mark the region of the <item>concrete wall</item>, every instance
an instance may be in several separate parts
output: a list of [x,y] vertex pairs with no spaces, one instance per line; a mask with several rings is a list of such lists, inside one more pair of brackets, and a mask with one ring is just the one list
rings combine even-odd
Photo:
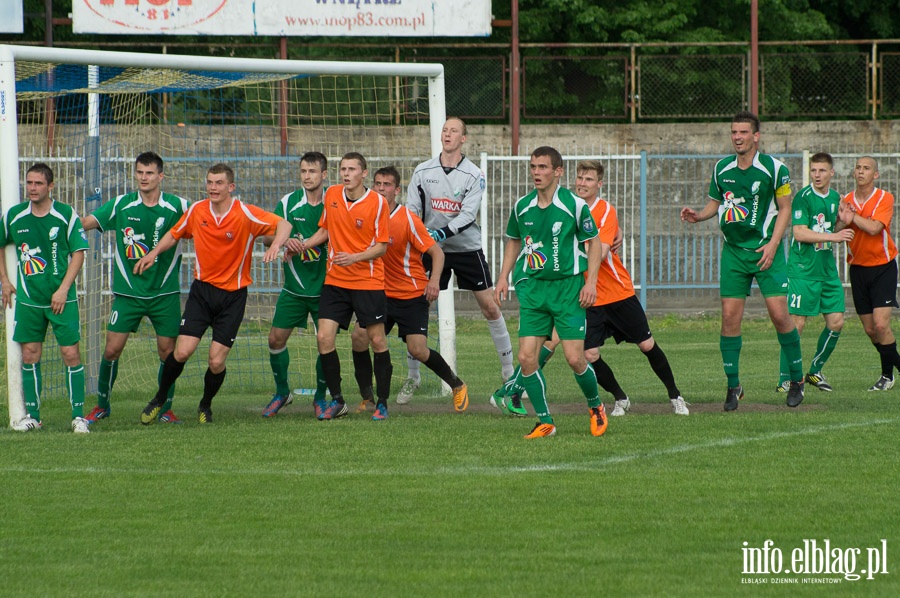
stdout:
[[[524,125],[520,133],[520,154],[542,145],[551,145],[565,152],[569,148],[605,148],[609,146],[634,146],[637,150],[658,151],[670,151],[676,149],[685,153],[703,152],[724,153],[730,151],[730,124],[726,122],[713,123],[636,124],[632,125],[600,124],[576,124]],[[872,151],[896,152],[900,143],[900,120],[878,121],[762,122],[761,141],[764,151],[772,153],[783,152],[797,153],[807,148],[811,151],[849,152]],[[468,154],[475,154],[484,150],[493,153],[505,153],[510,151],[510,127],[501,125],[474,125],[469,128]]]

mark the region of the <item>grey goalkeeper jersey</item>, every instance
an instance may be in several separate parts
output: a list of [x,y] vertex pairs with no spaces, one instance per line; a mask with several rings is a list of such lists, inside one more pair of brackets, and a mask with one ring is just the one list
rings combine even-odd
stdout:
[[453,253],[475,251],[482,248],[481,231],[477,222],[486,181],[484,173],[465,156],[455,168],[446,174],[438,156],[417,166],[410,180],[407,196],[407,208],[422,219],[428,229],[444,229],[449,236],[441,245],[444,252]]

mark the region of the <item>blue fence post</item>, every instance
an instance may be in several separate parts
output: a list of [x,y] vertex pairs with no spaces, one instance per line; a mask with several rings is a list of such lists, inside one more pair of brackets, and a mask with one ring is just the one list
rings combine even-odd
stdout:
[[648,261],[647,242],[648,229],[647,220],[647,153],[645,149],[640,152],[640,302],[646,310],[647,304],[647,289],[648,285],[647,276],[647,265]]

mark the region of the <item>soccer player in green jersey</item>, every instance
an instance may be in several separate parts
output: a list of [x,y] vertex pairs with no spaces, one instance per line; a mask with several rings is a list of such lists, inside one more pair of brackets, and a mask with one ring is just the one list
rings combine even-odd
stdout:
[[720,293],[722,304],[722,317],[720,345],[728,387],[724,407],[725,411],[735,411],[744,393],[739,376],[739,360],[742,343],[741,326],[746,298],[749,294],[752,280],[756,279],[765,301],[769,316],[777,331],[778,340],[788,359],[791,381],[786,402],[789,407],[797,407],[803,400],[803,372],[799,333],[788,312],[786,296],[788,290],[787,267],[781,241],[790,221],[791,188],[789,170],[782,162],[758,151],[760,135],[758,116],[749,112],[739,112],[731,121],[731,141],[736,153],[716,163],[711,180],[707,205],[699,211],[686,207],[681,211],[681,221],[695,223],[717,216],[724,238],[720,268]]
[[508,293],[510,274],[520,303],[519,353],[521,392],[525,390],[540,421],[525,438],[532,439],[552,436],[557,432],[546,401],[546,381],[538,365],[542,343],[550,337],[555,326],[568,362],[589,405],[591,434],[598,437],[606,431],[607,418],[599,396],[595,373],[583,354],[586,320],[585,309],[593,304],[596,298],[596,281],[600,263],[600,246],[597,240],[597,229],[586,202],[558,184],[563,172],[563,158],[556,149],[545,146],[534,149],[530,161],[530,171],[535,189],[516,202],[508,221],[502,269],[493,293],[498,306]]
[[[805,379],[807,383],[823,391],[833,390],[822,373],[822,369],[835,347],[844,324],[845,296],[837,268],[832,244],[848,242],[853,239],[854,231],[848,228],[838,229],[839,208],[842,195],[829,187],[834,174],[832,156],[826,153],[816,153],[810,159],[809,173],[812,182],[797,193],[792,202],[792,239],[788,262],[788,308],[799,334],[803,331],[807,317],[822,314],[826,323],[819,336],[816,351]],[[788,392],[790,379],[788,358],[782,350],[778,392]]]
[[27,416],[13,426],[18,430],[35,430],[41,428],[40,403],[42,388],[41,364],[42,348],[48,325],[52,326],[66,370],[66,383],[71,409],[73,433],[89,433],[89,424],[83,416],[85,378],[79,350],[80,326],[76,290],[73,284],[83,264],[88,244],[78,216],[73,207],[55,201],[51,196],[54,185],[53,169],[43,163],[36,163],[26,173],[25,190],[28,200],[11,207],[4,216],[0,228],[0,247],[11,244],[16,248],[18,262],[16,287],[9,279],[5,259],[0,259],[0,280],[3,308],[13,305],[12,294],[16,294],[13,340],[22,344],[22,382]]
[[[86,418],[91,423],[109,417],[111,412],[111,394],[118,372],[119,359],[131,333],[136,332],[145,315],[155,329],[159,359],[158,380],[161,375],[165,361],[174,349],[181,317],[179,273],[182,259],[181,248],[175,247],[159,255],[156,268],[142,277],[132,273],[135,263],[152,250],[187,209],[190,202],[178,196],[162,192],[160,187],[164,177],[164,161],[155,152],[144,152],[135,159],[135,175],[139,190],[114,198],[81,220],[85,230],[115,231],[114,273],[112,283],[113,301],[107,327],[106,343],[99,370],[97,405]],[[158,417],[161,423],[182,423],[171,410],[174,385],[168,391],[167,400]]]
[[[309,316],[317,323],[319,299],[326,274],[327,256],[327,243],[301,251],[301,241],[315,234],[324,209],[323,198],[325,180],[327,176],[327,157],[320,152],[307,152],[300,158],[300,175],[302,188],[282,197],[274,209],[276,215],[288,221],[292,225],[291,237],[284,246],[294,254],[289,260],[284,262],[284,285],[277,302],[268,339],[271,366],[276,386],[275,394],[262,413],[262,417],[274,417],[283,406],[293,402],[288,379],[288,371],[290,360],[287,343],[294,327],[306,329]],[[326,408],[325,395],[327,387],[321,367],[321,361],[317,352],[316,367],[317,383],[313,403],[317,418]],[[265,243],[271,243],[271,238],[266,238]]]

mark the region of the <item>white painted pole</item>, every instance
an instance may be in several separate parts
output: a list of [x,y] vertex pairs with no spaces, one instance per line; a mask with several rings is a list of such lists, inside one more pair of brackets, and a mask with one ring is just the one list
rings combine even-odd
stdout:
[[[455,371],[457,366],[456,351],[456,329],[454,291],[455,281],[451,279],[448,289],[440,292],[438,299],[438,316],[440,347],[440,352],[450,367]],[[443,66],[440,75],[428,78],[431,151],[432,156],[439,155],[442,149],[441,134],[446,117]],[[450,390],[444,382],[443,387],[445,394]]]
[[[6,47],[0,45],[0,202],[3,214],[20,201],[16,102],[15,95],[15,65],[13,53]],[[26,416],[22,386],[22,367],[21,345],[12,340],[14,324],[14,305],[5,310],[5,325],[7,368],[9,424],[11,426]],[[3,249],[7,272],[10,279],[15,284],[18,265],[14,248],[8,245]]]

